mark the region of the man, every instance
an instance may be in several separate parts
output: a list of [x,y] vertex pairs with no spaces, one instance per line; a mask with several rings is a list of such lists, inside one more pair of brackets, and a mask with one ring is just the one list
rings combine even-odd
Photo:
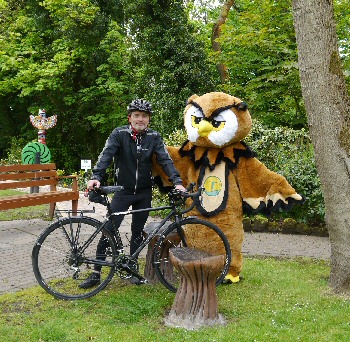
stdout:
[[[131,205],[133,209],[141,209],[151,207],[152,194],[152,156],[155,155],[157,161],[176,188],[181,191],[186,192],[186,189],[182,185],[182,181],[178,172],[175,168],[159,133],[149,128],[150,119],[152,112],[152,107],[150,103],[142,99],[136,99],[130,103],[127,109],[129,125],[118,127],[113,130],[106,142],[105,146],[100,155],[96,165],[93,170],[92,176],[87,185],[88,189],[91,190],[95,187],[99,187],[108,167],[114,158],[117,174],[117,184],[125,188],[115,193],[111,202],[112,212],[119,212],[126,211]],[[132,214],[130,255],[136,251],[139,241],[142,240],[142,232],[148,217],[148,212]],[[82,288],[89,288],[97,285],[100,281],[100,269],[96,266],[94,271],[84,282],[79,285]],[[119,228],[123,219],[123,215],[117,215],[115,221],[115,228]],[[103,254],[106,248],[101,241],[97,249],[97,254]],[[130,279],[133,283],[138,284],[138,279],[133,277]]]

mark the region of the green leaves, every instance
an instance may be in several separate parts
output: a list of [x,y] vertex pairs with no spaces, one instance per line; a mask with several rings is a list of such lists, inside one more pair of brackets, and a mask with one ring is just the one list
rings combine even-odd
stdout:
[[300,128],[306,125],[306,117],[302,102],[301,90],[299,80],[297,60],[297,52],[295,40],[290,0],[276,1],[269,0],[262,2],[258,5],[254,2],[243,0],[237,3],[237,7],[231,11],[230,18],[223,27],[222,34],[220,41],[223,51],[220,59],[229,69],[231,79],[229,84],[222,85],[223,89],[243,99],[249,104],[252,114],[271,126],[287,125],[296,128]]
[[[8,136],[19,134],[34,138],[36,133],[28,122],[28,114],[36,114],[39,108],[46,108],[49,115],[58,114],[58,125],[48,133],[48,141],[54,152],[54,160],[68,172],[73,172],[81,156],[95,160],[109,132],[117,125],[124,124],[127,104],[134,97],[144,97],[153,103],[155,114],[152,118],[152,127],[166,134],[183,127],[183,110],[189,96],[217,90],[224,91],[241,98],[248,103],[252,116],[259,119],[270,127],[285,126],[296,128],[306,127],[306,118],[300,88],[296,48],[290,0],[256,2],[245,0],[236,1],[222,32],[220,42],[224,52],[220,55],[211,54],[210,36],[213,22],[217,19],[220,8],[209,1],[202,1],[195,8],[193,2],[181,2],[169,0],[103,1],[79,0],[8,1],[0,0],[0,118],[2,125],[2,136],[0,140],[1,158],[9,145]],[[336,0],[335,4],[342,57],[345,66],[349,66],[349,6],[346,0]],[[219,60],[228,66],[231,78],[227,84],[221,84],[216,69]]]
[[152,120],[152,126],[164,133],[168,133],[175,128],[182,127],[183,121],[182,112],[188,97],[194,93],[203,93],[214,88],[213,79],[206,55],[204,43],[199,40],[197,32],[188,17],[188,13],[181,2],[171,1],[152,1],[139,0],[126,5],[126,17],[129,18],[127,24],[130,29],[129,37],[132,43],[132,53],[131,60],[134,70],[132,77],[136,96],[144,96],[154,104],[155,114]]
[[283,213],[274,215],[275,218],[288,216],[311,225],[323,224],[325,212],[320,180],[317,172],[314,155],[313,147],[309,135],[305,129],[296,130],[285,127],[268,128],[257,120],[253,120],[253,127],[251,132],[245,140],[248,144],[257,154],[257,158],[271,170],[283,175],[296,190],[300,194],[305,197],[305,204],[287,214]]
[[53,0],[45,0],[39,3],[39,5],[43,6],[47,11],[51,13],[51,16],[57,24],[60,30],[65,31],[80,29],[81,26],[88,26],[93,24],[99,11],[99,7],[93,5],[91,1],[87,0],[65,0],[61,1]]

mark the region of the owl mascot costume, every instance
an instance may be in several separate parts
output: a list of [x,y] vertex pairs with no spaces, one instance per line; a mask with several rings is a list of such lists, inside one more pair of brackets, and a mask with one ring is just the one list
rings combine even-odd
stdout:
[[[184,113],[184,123],[188,139],[179,147],[168,146],[168,151],[178,170],[185,186],[193,182],[204,189],[202,198],[190,214],[198,216],[215,223],[225,234],[229,241],[232,254],[232,259],[229,271],[225,279],[225,283],[235,283],[239,281],[242,268],[242,246],[244,237],[243,222],[243,212],[255,214],[260,213],[268,214],[274,211],[288,210],[296,203],[300,203],[304,200],[290,185],[284,177],[269,170],[261,162],[255,158],[254,152],[242,141],[251,130],[252,120],[246,104],[238,98],[222,92],[211,92],[200,96],[194,95],[189,98]],[[154,170],[157,181],[161,180],[161,186],[171,186],[164,173],[154,162]],[[216,250],[217,246],[211,246],[210,236],[203,236],[196,243],[199,248]]]

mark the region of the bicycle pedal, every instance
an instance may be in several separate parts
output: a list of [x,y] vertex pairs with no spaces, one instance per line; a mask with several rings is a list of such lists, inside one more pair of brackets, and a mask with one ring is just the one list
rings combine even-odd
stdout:
[[145,284],[144,279],[140,279],[134,276],[131,277],[127,280],[132,284],[136,285],[140,285]]

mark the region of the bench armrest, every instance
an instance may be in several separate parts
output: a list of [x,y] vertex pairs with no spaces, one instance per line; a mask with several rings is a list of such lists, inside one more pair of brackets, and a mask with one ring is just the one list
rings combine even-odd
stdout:
[[65,176],[57,176],[57,179],[73,179],[72,186],[72,191],[74,192],[78,192],[78,185],[77,181],[78,177],[77,175],[69,175]]
[[68,175],[64,176],[57,176],[57,178],[78,178],[78,176],[76,175]]

